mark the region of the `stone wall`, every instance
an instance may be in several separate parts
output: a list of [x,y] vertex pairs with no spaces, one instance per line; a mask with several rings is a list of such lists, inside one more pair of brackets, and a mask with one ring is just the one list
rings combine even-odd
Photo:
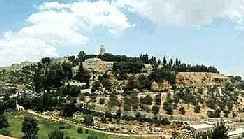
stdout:
[[226,81],[228,81],[228,77],[227,77],[222,74],[213,73],[201,72],[178,72],[176,76],[176,82],[177,86],[199,87],[216,86],[223,86]]

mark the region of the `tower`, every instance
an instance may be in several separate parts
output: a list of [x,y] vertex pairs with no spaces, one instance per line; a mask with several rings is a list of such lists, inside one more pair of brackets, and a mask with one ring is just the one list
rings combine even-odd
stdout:
[[99,55],[104,55],[106,51],[104,47],[104,45],[102,45],[100,46]]

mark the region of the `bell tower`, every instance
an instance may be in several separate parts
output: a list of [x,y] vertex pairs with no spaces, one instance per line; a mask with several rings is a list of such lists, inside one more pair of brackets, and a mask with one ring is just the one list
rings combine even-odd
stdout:
[[101,44],[99,51],[99,55],[104,55],[106,51],[103,44],[102,46]]

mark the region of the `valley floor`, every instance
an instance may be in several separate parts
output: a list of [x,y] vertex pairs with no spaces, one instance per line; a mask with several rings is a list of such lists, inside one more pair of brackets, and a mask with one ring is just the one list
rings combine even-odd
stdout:
[[[107,133],[105,132],[92,129],[83,128],[83,133],[78,133],[77,130],[79,126],[68,122],[68,120],[66,121],[60,122],[56,122],[48,120],[48,117],[44,117],[35,113],[28,111],[30,112],[7,113],[8,120],[10,125],[9,129],[10,131],[10,135],[14,138],[21,138],[23,135],[21,131],[22,121],[23,123],[24,116],[30,114],[34,116],[38,121],[39,128],[38,137],[40,139],[48,139],[48,134],[52,131],[57,128],[61,129],[64,133],[64,134],[68,136],[72,139],[87,139],[89,135],[90,136],[95,136],[99,139],[159,139],[163,138],[158,135],[129,135],[123,134]],[[5,139],[4,136],[3,139]]]

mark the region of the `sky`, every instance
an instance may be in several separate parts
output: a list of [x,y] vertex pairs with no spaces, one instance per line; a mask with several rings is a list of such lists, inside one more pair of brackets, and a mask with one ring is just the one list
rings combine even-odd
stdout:
[[145,53],[159,57],[167,56],[173,58],[180,58],[183,62],[195,64],[203,64],[215,66],[223,73],[233,75],[239,75],[244,76],[244,50],[244,0],[141,0],[0,0],[0,66],[6,66],[23,61],[37,61],[46,56],[52,57],[56,57],[76,54],[82,50],[88,53],[97,53],[99,47],[103,44],[108,52],[116,54],[124,54],[132,56],[137,56],[142,53]]

